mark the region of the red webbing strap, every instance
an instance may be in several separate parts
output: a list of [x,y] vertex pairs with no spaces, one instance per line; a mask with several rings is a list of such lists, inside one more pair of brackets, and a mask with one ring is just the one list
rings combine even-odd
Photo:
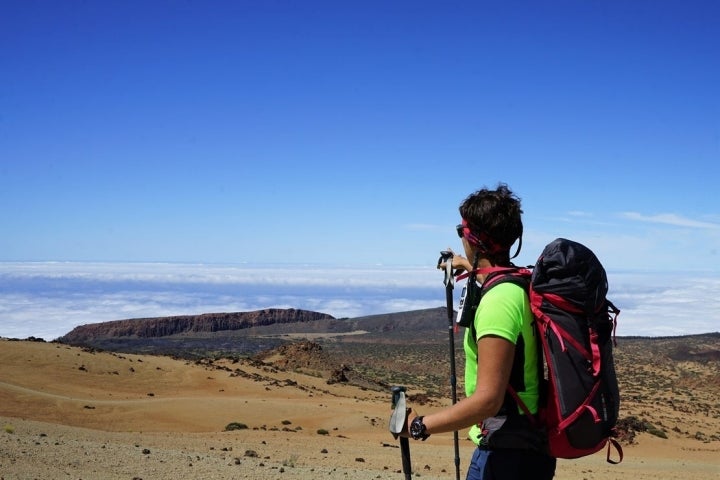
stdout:
[[594,330],[590,329],[589,337],[592,354],[592,362],[593,376],[595,377],[599,375],[601,367],[601,357],[600,348],[598,340],[598,334]]
[[[618,441],[612,438],[608,438],[608,443],[607,455],[606,459],[609,464],[618,464],[622,462],[624,456],[622,448]],[[618,453],[619,459],[616,461],[611,458],[611,447],[615,447],[615,449]]]
[[554,305],[566,311],[573,313],[583,313],[583,310],[576,306],[568,302],[566,299],[559,295],[551,293],[542,293],[541,296]]
[[542,311],[541,307],[543,300],[543,296],[534,291],[531,286],[530,295],[529,294],[530,299],[531,309],[539,327],[543,327],[540,333],[544,335],[547,328],[552,329],[560,343],[561,351],[565,352],[566,350],[562,337],[558,331],[553,321]]
[[560,422],[558,425],[558,430],[563,430],[569,425],[576,421],[579,416],[586,410],[590,411],[593,416],[594,422],[598,424],[601,420],[595,409],[588,404],[595,398],[600,386],[600,381],[597,381],[587,396],[586,400],[571,414]]
[[548,316],[533,304],[531,304],[531,308],[540,328],[542,328],[541,332],[544,334],[548,328],[552,330],[559,343],[562,352],[566,352],[567,348],[565,344],[565,340],[568,340],[571,345],[577,350],[589,361],[592,359],[583,347],[561,328]]
[[599,366],[600,358],[598,349],[598,356],[594,357],[592,352],[590,352],[579,342],[571,335],[559,326],[541,310],[543,298],[559,308],[575,313],[582,313],[582,311],[556,294],[542,293],[532,290],[530,295],[531,303],[531,308],[537,320],[555,333],[561,346],[562,352],[566,351],[565,341],[567,342],[583,356],[588,361],[593,363],[594,370],[597,362],[598,362],[597,368],[599,372]]
[[[591,351],[589,352],[579,343],[575,339],[568,335],[563,335],[564,338],[589,361],[592,363],[593,375],[596,376],[600,374],[601,362],[600,350],[597,333],[591,329],[589,335],[590,347]],[[564,298],[556,294],[546,293],[541,296],[557,307],[572,313],[583,313],[583,310],[565,300]],[[561,328],[561,335],[565,333]]]
[[587,361],[593,361],[592,354],[585,349],[585,347],[563,329],[559,327],[553,330],[559,331],[561,336],[577,350]]
[[457,281],[462,280],[470,276],[472,273],[484,275],[489,275],[493,273],[511,272],[515,272],[519,270],[518,268],[510,267],[486,267],[482,268],[478,268],[473,271],[466,271],[456,276],[455,278]]

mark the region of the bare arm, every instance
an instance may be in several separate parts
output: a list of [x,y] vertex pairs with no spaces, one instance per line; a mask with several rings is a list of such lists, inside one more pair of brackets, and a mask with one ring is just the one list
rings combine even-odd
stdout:
[[[509,380],[513,362],[515,345],[509,341],[500,337],[490,335],[481,338],[478,342],[478,359],[477,386],[476,390],[472,395],[441,411],[424,416],[423,422],[429,434],[447,432],[459,430],[481,422],[485,419],[496,415],[502,405]],[[408,426],[416,414],[411,412],[408,419]]]

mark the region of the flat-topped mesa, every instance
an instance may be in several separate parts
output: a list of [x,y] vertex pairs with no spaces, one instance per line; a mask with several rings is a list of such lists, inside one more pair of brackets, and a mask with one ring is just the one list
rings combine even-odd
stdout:
[[297,309],[279,309],[270,308],[261,310],[246,312],[214,313],[208,313],[197,315],[190,315],[120,320],[82,325],[75,328],[67,334],[57,340],[62,343],[74,344],[86,342],[93,339],[126,337],[145,338],[154,338],[186,333],[206,333],[231,330],[237,330],[266,325],[305,322],[319,320],[334,320],[331,315],[317,312]]

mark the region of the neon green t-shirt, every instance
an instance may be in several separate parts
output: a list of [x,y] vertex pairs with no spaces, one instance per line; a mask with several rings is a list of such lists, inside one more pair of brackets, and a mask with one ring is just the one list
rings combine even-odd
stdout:
[[[517,393],[532,413],[536,413],[538,408],[539,390],[537,343],[534,335],[533,318],[528,298],[523,288],[511,282],[497,284],[485,293],[479,305],[474,319],[476,338],[472,339],[472,328],[466,328],[464,340],[464,348],[466,360],[465,369],[465,389],[467,397],[472,395],[476,388],[478,355],[477,350],[477,340],[487,335],[494,335],[508,340],[523,350],[524,357],[522,388],[516,388]],[[469,430],[469,438],[476,444],[480,443],[481,429],[476,425]]]

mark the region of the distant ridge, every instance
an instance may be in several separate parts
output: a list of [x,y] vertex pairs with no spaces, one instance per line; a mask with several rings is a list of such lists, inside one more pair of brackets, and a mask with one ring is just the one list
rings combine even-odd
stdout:
[[86,344],[99,339],[130,337],[135,338],[153,338],[192,333],[208,333],[237,330],[277,324],[307,322],[319,320],[334,320],[331,315],[311,311],[295,309],[265,309],[249,312],[217,313],[208,313],[197,315],[190,315],[119,320],[79,326],[57,340],[61,343],[74,344]]
[[[361,349],[376,348],[380,345],[395,345],[393,353],[410,345],[440,345],[445,353],[447,346],[448,324],[447,311],[444,306],[432,308],[351,318],[336,318],[325,313],[296,309],[268,309],[246,312],[210,313],[205,314],[119,320],[79,326],[55,341],[64,344],[117,352],[168,355],[187,358],[219,357],[225,355],[251,355],[304,339],[315,339],[344,346],[340,349],[348,352],[349,345],[365,345]],[[716,345],[720,332],[672,337],[618,337],[620,348],[643,345],[673,360],[718,361],[720,352]],[[455,333],[456,348],[462,349],[464,330]]]
[[230,354],[247,355],[274,348],[304,336],[326,336],[338,338],[351,334],[354,341],[374,343],[394,343],[403,344],[411,340],[414,344],[432,343],[441,338],[447,338],[447,312],[445,306],[412,311],[337,319],[329,314],[297,309],[268,309],[246,312],[220,313],[120,320],[78,326],[67,334],[57,339],[58,343],[110,351],[130,353],[147,353],[192,358]]

